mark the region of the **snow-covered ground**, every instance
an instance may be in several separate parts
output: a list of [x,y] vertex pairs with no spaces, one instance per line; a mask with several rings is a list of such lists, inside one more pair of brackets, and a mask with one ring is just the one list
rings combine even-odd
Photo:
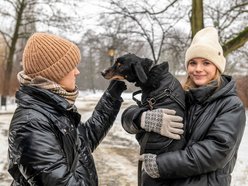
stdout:
[[[120,112],[113,127],[110,131],[97,150],[93,154],[95,158],[99,176],[100,186],[105,186],[109,185],[114,186],[133,186],[137,185],[137,167],[138,149],[138,145],[133,135],[128,134],[121,128],[120,119],[123,109],[134,103],[132,100],[132,95],[124,92],[123,97],[124,101]],[[10,185],[11,178],[7,172],[7,153],[8,143],[7,141],[8,129],[12,114],[16,106],[13,104],[10,104],[5,111],[5,107],[0,111],[0,181],[0,186],[5,186]],[[248,186],[248,128],[246,124],[244,135],[241,143],[237,161],[233,174],[232,182],[232,186]],[[82,114],[82,119],[85,120],[89,117],[97,101],[103,93],[100,90],[93,94],[89,91],[80,92],[80,93],[76,103],[80,113]],[[246,112],[248,118],[248,109]]]

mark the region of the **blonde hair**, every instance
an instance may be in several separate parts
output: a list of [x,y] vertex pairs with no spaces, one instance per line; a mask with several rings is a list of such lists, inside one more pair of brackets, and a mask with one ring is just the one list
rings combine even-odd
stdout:
[[[188,75],[184,84],[183,87],[184,90],[187,91],[190,89],[195,88],[197,87],[190,77],[189,75]],[[213,79],[211,80],[213,81],[209,81],[208,84],[212,83],[211,82],[216,80],[217,82],[217,89],[220,87],[221,83],[221,73],[219,69],[217,69],[216,73]]]

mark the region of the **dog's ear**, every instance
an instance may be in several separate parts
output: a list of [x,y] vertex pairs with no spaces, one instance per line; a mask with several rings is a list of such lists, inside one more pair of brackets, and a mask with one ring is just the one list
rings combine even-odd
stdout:
[[147,80],[147,76],[142,65],[141,66],[141,62],[137,62],[134,66],[135,71],[138,78],[141,83],[144,84]]
[[145,59],[144,61],[146,65],[144,66],[149,69],[152,65],[153,63],[154,62],[150,59],[146,58]]
[[142,84],[146,83],[148,78],[147,75],[151,66],[152,66],[153,62],[153,61],[147,58],[143,58],[143,59],[137,62],[134,66],[134,68],[138,78]]

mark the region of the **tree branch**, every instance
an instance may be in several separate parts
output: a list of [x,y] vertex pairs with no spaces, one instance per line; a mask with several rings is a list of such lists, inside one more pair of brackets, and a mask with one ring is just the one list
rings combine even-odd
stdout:
[[223,45],[224,55],[225,56],[226,56],[232,52],[243,46],[244,46],[244,45],[248,40],[248,27],[247,27],[242,31],[234,38],[227,42]]

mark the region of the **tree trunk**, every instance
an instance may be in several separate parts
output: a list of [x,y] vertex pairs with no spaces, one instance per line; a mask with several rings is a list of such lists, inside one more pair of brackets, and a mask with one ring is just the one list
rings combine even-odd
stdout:
[[192,14],[190,20],[191,24],[192,36],[191,35],[192,39],[196,33],[203,28],[204,28],[204,24],[203,9],[203,0],[192,0]]
[[90,72],[90,84],[91,88],[93,91],[94,94],[95,92],[95,86],[94,77],[95,73],[94,70],[94,66],[95,66],[92,54],[92,49],[90,49],[90,58],[89,62]]
[[11,80],[13,65],[14,56],[17,42],[19,35],[19,30],[21,26],[22,16],[23,18],[23,12],[26,6],[23,0],[21,4],[20,2],[20,8],[16,15],[17,17],[15,28],[12,39],[11,40],[11,44],[9,49],[9,53],[8,55],[6,67],[4,75],[3,90],[3,96],[5,96],[9,95],[9,88]]

